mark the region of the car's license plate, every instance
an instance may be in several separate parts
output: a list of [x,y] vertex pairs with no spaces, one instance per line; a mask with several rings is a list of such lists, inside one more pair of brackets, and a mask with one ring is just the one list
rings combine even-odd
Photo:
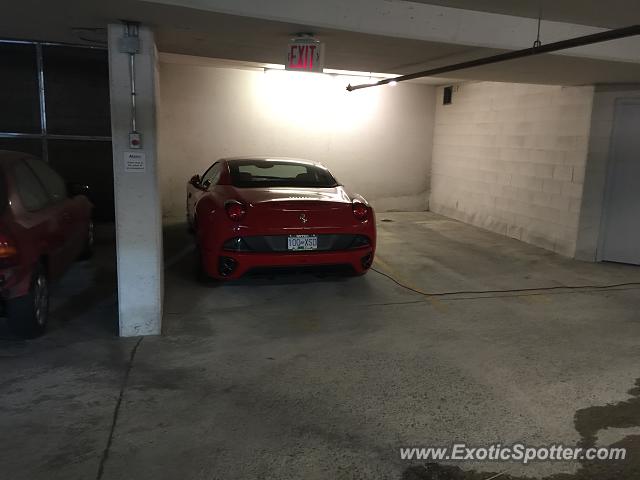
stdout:
[[288,250],[292,251],[309,250],[317,250],[318,246],[318,239],[317,235],[289,235],[288,238]]

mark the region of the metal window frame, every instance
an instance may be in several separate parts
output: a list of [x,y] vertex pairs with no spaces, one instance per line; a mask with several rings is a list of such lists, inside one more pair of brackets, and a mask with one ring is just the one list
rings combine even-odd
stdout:
[[48,140],[97,141],[111,142],[112,136],[49,134],[47,127],[46,104],[46,95],[45,80],[43,58],[43,46],[49,46],[70,47],[100,50],[106,50],[106,48],[97,46],[69,44],[64,43],[27,40],[0,39],[0,44],[17,44],[34,45],[36,54],[37,76],[39,104],[40,133],[33,133],[0,131],[0,139],[5,138],[13,138],[40,139],[42,146],[42,159],[47,162],[49,161],[48,148]]

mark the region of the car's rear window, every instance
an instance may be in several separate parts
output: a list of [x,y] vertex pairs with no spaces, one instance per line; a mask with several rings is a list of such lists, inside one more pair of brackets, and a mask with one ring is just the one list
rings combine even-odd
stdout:
[[231,176],[231,182],[234,186],[242,188],[271,187],[294,187],[327,188],[336,187],[338,183],[328,170],[320,166],[292,161],[282,160],[263,160],[236,160],[228,162]]

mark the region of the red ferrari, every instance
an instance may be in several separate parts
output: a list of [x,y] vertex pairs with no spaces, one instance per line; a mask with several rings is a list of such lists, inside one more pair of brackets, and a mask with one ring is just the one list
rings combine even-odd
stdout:
[[376,242],[376,229],[373,209],[362,196],[348,192],[323,165],[305,160],[260,157],[221,159],[213,164],[202,176],[194,175],[187,186],[187,219],[196,236],[200,275],[217,279],[236,279],[252,269],[264,267],[348,266],[358,275],[366,273],[373,261]]

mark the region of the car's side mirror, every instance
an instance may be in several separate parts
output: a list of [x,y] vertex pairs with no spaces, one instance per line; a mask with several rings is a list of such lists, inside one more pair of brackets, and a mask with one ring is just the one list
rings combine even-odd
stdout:
[[199,175],[197,174],[193,176],[192,176],[190,180],[190,183],[195,186],[200,186],[201,179]]
[[88,185],[75,182],[67,183],[67,190],[70,196],[73,197],[80,195],[84,195],[87,196],[89,192],[89,187]]

